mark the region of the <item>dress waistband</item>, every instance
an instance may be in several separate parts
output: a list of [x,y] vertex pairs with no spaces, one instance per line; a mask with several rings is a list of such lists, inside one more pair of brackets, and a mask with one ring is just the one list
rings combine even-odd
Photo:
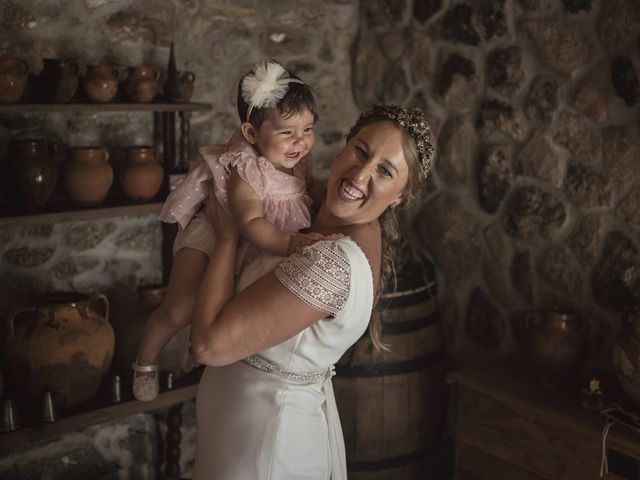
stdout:
[[259,370],[267,374],[284,379],[292,383],[303,385],[312,384],[322,384],[331,379],[335,374],[335,368],[334,366],[322,371],[298,373],[288,370],[282,365],[266,358],[258,354],[255,354],[240,361],[243,363]]

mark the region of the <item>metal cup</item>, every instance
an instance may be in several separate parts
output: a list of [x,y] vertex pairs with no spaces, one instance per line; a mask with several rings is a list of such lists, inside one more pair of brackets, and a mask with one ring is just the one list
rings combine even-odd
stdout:
[[165,385],[167,390],[172,390],[174,387],[174,382],[175,376],[173,372],[167,372],[165,379]]
[[122,383],[120,375],[114,375],[111,379],[111,403],[120,403],[122,400]]
[[0,432],[8,432],[16,430],[21,427],[20,426],[19,416],[14,399],[0,399],[1,406]]
[[41,405],[40,420],[44,422],[54,422],[57,418],[57,414],[55,406],[53,400],[52,395],[50,391],[46,391],[43,396],[42,404]]

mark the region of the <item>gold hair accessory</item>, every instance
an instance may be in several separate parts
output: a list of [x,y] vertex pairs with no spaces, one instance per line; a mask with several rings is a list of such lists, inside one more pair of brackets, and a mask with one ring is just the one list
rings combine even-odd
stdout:
[[395,105],[376,105],[370,110],[361,113],[360,120],[375,116],[379,116],[384,117],[392,121],[401,127],[412,139],[418,151],[420,164],[426,177],[432,167],[436,149],[431,128],[424,118],[423,112],[418,108],[406,108]]

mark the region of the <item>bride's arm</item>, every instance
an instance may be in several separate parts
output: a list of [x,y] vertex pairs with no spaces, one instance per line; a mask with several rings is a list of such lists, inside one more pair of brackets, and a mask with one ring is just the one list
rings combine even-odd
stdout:
[[216,232],[217,240],[197,294],[191,325],[191,348],[197,362],[209,365],[225,365],[246,357],[290,338],[305,328],[328,315],[327,311],[312,306],[300,299],[284,286],[272,273],[264,276],[234,298],[234,262],[238,234],[234,224],[211,194],[208,202],[207,213]]

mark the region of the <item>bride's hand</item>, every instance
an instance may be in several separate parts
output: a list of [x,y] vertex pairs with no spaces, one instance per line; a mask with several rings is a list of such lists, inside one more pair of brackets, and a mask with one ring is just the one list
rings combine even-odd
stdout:
[[238,229],[233,219],[229,216],[215,196],[213,189],[210,189],[205,210],[205,215],[215,231],[215,235],[218,240],[228,240],[237,241],[239,234]]

